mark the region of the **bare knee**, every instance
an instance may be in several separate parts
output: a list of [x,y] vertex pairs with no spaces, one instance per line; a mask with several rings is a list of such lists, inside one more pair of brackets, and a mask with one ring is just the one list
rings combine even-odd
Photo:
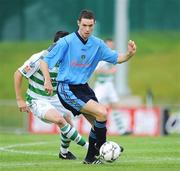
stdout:
[[62,117],[58,117],[56,118],[55,119],[55,124],[56,124],[60,127],[66,126],[64,125],[67,123],[66,120]]
[[66,121],[67,122],[71,125],[73,126],[72,119],[71,118],[71,114],[69,113],[65,115],[64,118]]
[[52,123],[54,123],[60,127],[62,127],[67,123],[60,113],[56,110],[54,109],[49,109],[45,114],[45,116],[44,116],[46,120]]
[[107,119],[107,112],[108,114],[106,107],[104,105],[100,104],[95,101],[91,100],[90,99],[80,112],[91,115],[92,117],[99,121],[106,121]]

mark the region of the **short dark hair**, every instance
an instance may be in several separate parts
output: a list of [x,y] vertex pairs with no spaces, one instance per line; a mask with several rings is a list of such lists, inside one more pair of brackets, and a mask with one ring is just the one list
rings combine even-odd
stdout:
[[54,42],[56,42],[60,39],[58,38],[61,38],[69,34],[69,32],[63,31],[57,31],[54,37]]
[[80,22],[82,18],[89,19],[94,19],[95,22],[95,17],[93,11],[85,9],[83,9],[80,13],[78,19]]

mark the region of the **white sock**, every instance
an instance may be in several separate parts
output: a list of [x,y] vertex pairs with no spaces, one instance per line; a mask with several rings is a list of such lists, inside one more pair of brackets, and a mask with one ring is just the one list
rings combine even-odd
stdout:
[[68,153],[69,149],[68,151],[68,148],[65,148],[61,147],[60,149],[61,153],[65,154]]
[[86,144],[85,143],[83,147],[86,149],[88,149],[89,145],[89,143],[87,141]]

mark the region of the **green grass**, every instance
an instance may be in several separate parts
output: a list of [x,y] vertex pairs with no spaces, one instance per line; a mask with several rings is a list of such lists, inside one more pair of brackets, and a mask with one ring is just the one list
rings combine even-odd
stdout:
[[16,100],[9,100],[5,101],[5,100],[2,101],[0,100],[0,132],[5,131],[14,131],[12,132],[21,131],[26,131],[28,126],[28,116],[30,116],[26,113],[20,112],[15,101]]
[[85,149],[83,149],[79,146],[73,143],[71,145],[71,150],[79,158],[74,161],[67,161],[61,160],[57,157],[58,153],[59,146],[58,135],[34,135],[22,134],[18,135],[14,134],[0,134],[0,170],[7,171],[22,171],[26,170],[37,171],[57,171],[55,170],[64,171],[86,171],[90,170],[95,171],[117,171],[121,170],[126,171],[153,171],[157,170],[170,171],[178,171],[180,167],[180,138],[176,135],[164,137],[140,137],[126,136],[108,137],[108,139],[119,143],[124,146],[125,150],[121,157],[115,162],[110,164],[109,163],[102,165],[83,165],[82,161],[86,153]]
[[180,60],[179,56],[180,52],[180,33],[170,33],[166,32],[158,33],[157,32],[151,33],[137,33],[132,35],[132,39],[136,40],[137,46],[137,53],[135,57],[129,63],[129,83],[133,93],[139,95],[144,98],[145,98],[147,90],[151,89],[154,95],[154,99],[156,103],[162,103],[179,104],[180,102],[179,93],[180,95],[180,69],[179,64],[180,66]]
[[[14,72],[26,61],[31,55],[40,51],[47,48],[50,44],[51,43],[45,42],[18,42],[14,43],[0,43],[0,86],[3,91],[0,92],[0,99],[13,99],[15,98],[14,87],[14,82],[13,78],[14,76]],[[25,83],[23,91],[24,90],[25,91],[26,84]]]
[[[18,110],[17,106],[10,106],[12,107],[7,106],[3,106],[1,110],[0,111],[1,111],[0,118],[1,125],[0,127],[3,127],[8,126],[13,128],[14,127],[23,127],[23,122],[22,122],[24,115],[28,115],[19,111]],[[8,114],[10,119],[8,119],[7,113]]]

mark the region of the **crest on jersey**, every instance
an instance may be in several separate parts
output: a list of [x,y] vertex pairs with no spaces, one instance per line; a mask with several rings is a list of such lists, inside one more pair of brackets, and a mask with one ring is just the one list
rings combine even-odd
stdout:
[[87,57],[85,55],[81,55],[81,60],[83,60]]
[[22,71],[25,75],[26,74],[31,71],[31,67],[28,65],[26,65]]

